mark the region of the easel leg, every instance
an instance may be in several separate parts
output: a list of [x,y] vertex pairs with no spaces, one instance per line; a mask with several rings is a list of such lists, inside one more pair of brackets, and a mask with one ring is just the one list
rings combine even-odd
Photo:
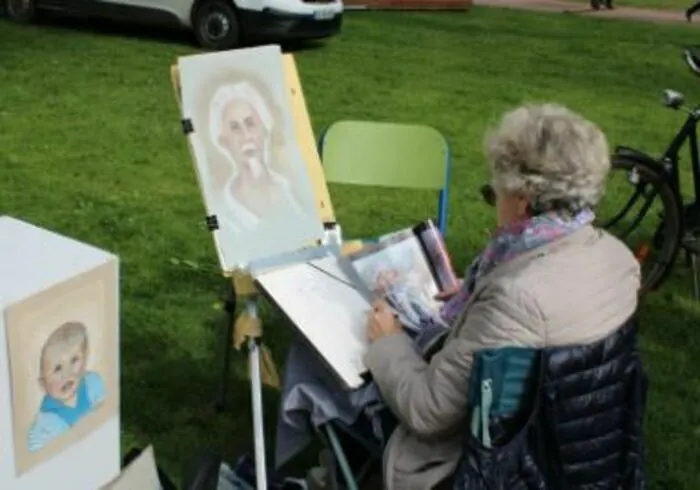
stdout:
[[237,304],[237,298],[235,289],[232,283],[229,288],[229,293],[230,297],[225,301],[225,309],[226,313],[224,329],[223,350],[223,361],[218,399],[217,399],[215,407],[218,412],[225,410],[226,404],[227,394],[229,386],[231,355],[233,339],[235,317]]
[[[262,391],[261,362],[259,343],[260,338],[249,338],[248,343],[251,380],[251,390],[253,421],[255,453],[256,479],[256,490],[267,490],[267,480],[263,416]],[[246,307],[250,316],[257,317],[257,305],[253,299],[247,303]]]

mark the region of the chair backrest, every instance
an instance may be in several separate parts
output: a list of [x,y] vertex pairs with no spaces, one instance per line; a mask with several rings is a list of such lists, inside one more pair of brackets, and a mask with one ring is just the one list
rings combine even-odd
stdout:
[[319,150],[327,182],[356,185],[420,189],[433,189],[439,192],[437,225],[444,235],[446,226],[448,190],[450,167],[450,154],[448,145],[443,135],[431,126],[363,121],[340,121],[333,124],[322,134],[319,144]]
[[[631,317],[623,325],[603,339],[590,344],[547,347],[543,349],[508,347],[475,352],[470,382],[470,433],[466,439],[462,464],[456,475],[457,488],[485,488],[495,481],[508,481],[514,489],[524,484],[539,488],[621,488],[638,490],[644,488],[642,429],[646,399],[647,382],[638,349],[636,317]],[[596,452],[604,439],[605,453]],[[469,485],[475,478],[486,486]]]

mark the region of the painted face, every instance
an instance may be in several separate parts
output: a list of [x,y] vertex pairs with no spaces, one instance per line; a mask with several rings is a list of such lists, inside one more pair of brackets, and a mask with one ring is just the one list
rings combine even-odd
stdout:
[[48,348],[42,361],[42,384],[47,394],[55,399],[65,402],[71,400],[75,397],[79,384],[85,373],[87,352],[84,342],[66,342],[53,345]]
[[251,177],[255,179],[259,178],[266,170],[264,159],[264,146],[267,136],[267,132],[258,113],[249,102],[242,99],[233,99],[226,106],[223,112],[221,124],[222,132],[219,138],[219,143],[230,152],[236,163],[242,166],[240,170],[246,173]]
[[380,272],[376,280],[376,289],[380,292],[385,292],[395,283],[398,278],[398,272],[394,270],[388,269]]

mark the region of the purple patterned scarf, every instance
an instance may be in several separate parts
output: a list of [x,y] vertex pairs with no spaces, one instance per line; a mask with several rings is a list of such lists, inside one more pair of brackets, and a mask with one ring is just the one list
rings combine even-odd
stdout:
[[595,217],[594,213],[590,210],[583,210],[574,216],[565,218],[555,212],[548,212],[513,224],[495,231],[489,243],[479,256],[473,261],[466,271],[464,283],[459,292],[444,304],[441,310],[441,316],[449,325],[461,313],[478,280],[488,274],[498,265],[508,261],[524,253],[568,235],[591,223]]

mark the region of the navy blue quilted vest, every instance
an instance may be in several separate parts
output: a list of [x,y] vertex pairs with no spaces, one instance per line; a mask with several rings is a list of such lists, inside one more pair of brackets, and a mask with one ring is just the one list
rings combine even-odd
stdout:
[[[500,395],[489,401],[489,415],[483,430],[488,436],[479,433],[479,416],[474,411],[470,430],[466,437],[464,455],[455,477],[454,490],[644,490],[642,430],[647,384],[637,344],[637,321],[632,318],[605,339],[589,345],[552,348],[535,351],[525,379],[518,380],[522,388],[517,392],[524,402],[515,404],[508,400],[509,380],[507,373],[496,379]],[[474,389],[481,381],[478,355],[473,373],[472,398],[479,407],[479,395]],[[522,372],[523,360],[528,358],[526,348],[518,355],[508,355],[516,373]]]

